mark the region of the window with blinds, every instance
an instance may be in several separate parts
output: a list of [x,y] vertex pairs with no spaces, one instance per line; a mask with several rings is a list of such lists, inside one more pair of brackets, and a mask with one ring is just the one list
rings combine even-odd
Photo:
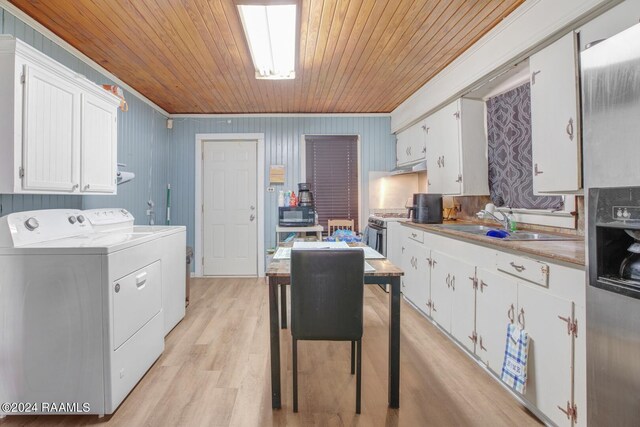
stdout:
[[327,220],[332,219],[354,219],[355,230],[359,229],[358,217],[359,207],[358,180],[357,136],[305,136],[306,174],[306,182],[310,184],[313,194],[320,225],[327,229]]

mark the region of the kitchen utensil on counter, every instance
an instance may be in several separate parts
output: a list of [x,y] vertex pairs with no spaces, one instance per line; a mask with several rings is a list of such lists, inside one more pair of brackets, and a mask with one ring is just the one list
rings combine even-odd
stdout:
[[443,222],[443,201],[442,194],[416,193],[413,196],[413,206],[409,210],[409,214],[412,210],[413,214],[412,222],[424,224],[437,224]]
[[298,206],[314,206],[314,201],[312,192],[310,190],[310,183],[299,183],[298,185],[299,189],[299,193]]

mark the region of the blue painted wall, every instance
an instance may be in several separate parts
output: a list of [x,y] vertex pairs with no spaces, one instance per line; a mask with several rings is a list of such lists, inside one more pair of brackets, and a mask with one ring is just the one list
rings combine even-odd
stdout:
[[[130,93],[124,93],[131,109],[126,113],[118,112],[118,162],[127,164],[127,170],[135,172],[136,177],[134,181],[118,186],[118,194],[114,196],[91,196],[83,197],[79,195],[68,196],[24,195],[0,195],[0,216],[13,212],[33,209],[66,208],[88,209],[99,207],[123,207],[131,211],[139,224],[146,224],[148,220],[146,214],[147,200],[152,199],[156,202],[157,223],[164,222],[165,189],[167,182],[167,166],[168,132],[165,125],[166,118],[151,107]],[[6,11],[0,8],[0,34],[11,34],[31,45],[59,62],[99,84],[112,84],[113,82]]]
[[[172,223],[188,225],[188,241],[191,246],[194,242],[195,202],[195,135],[201,133],[265,133],[265,186],[268,185],[268,173],[270,164],[283,164],[286,168],[286,182],[284,188],[297,190],[297,184],[300,180],[299,144],[304,134],[336,134],[361,135],[361,179],[363,193],[361,197],[363,213],[368,213],[368,179],[369,171],[383,171],[391,169],[395,164],[395,137],[391,134],[389,117],[297,117],[270,117],[204,118],[200,119],[188,118],[174,120],[174,128],[170,132],[171,141],[168,156],[169,180],[175,189],[172,198]],[[265,248],[275,246],[275,227],[277,223],[277,193],[268,193],[264,187],[265,207]]]

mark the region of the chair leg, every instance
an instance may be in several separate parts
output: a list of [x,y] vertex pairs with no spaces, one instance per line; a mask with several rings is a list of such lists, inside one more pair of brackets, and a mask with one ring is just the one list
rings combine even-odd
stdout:
[[292,338],[292,358],[293,380],[293,412],[298,412],[298,389],[297,366],[297,340]]
[[355,346],[356,342],[355,341],[351,341],[351,373],[352,375],[355,374]]
[[362,367],[362,341],[361,339],[357,341],[357,367],[356,390],[356,413],[359,414],[361,413],[361,377],[362,371],[361,373]]

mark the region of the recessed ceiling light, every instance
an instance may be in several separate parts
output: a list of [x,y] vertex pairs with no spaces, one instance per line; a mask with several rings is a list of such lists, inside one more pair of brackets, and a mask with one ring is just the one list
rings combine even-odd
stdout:
[[271,5],[257,4],[239,4],[238,8],[256,72],[256,79],[291,79],[295,78],[296,15],[296,4],[275,4]]

